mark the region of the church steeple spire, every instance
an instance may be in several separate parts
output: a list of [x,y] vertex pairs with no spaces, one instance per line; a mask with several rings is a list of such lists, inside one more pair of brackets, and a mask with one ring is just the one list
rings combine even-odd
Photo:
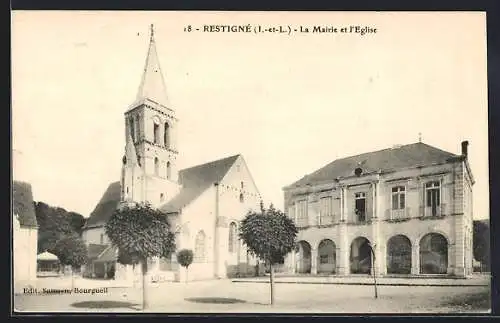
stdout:
[[136,98],[137,101],[148,99],[156,102],[168,108],[169,104],[164,80],[159,61],[154,34],[154,27],[152,23],[150,26],[150,39],[148,51],[146,59],[142,78]]

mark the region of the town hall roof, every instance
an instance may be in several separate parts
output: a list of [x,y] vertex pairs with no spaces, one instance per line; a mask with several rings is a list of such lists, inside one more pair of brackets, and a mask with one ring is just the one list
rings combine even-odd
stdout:
[[284,189],[320,183],[333,180],[337,178],[343,178],[353,176],[355,168],[361,168],[363,173],[372,173],[380,171],[391,171],[421,166],[427,166],[449,162],[449,160],[460,156],[442,150],[418,141],[418,143],[404,145],[344,158],[338,159],[332,162],[299,180]]
[[13,216],[17,216],[20,226],[29,227],[37,227],[37,223],[34,205],[32,190],[31,184],[25,182],[17,181],[13,181],[13,191],[12,206]]
[[[180,192],[167,203],[159,208],[164,212],[169,213],[176,212],[193,201],[212,185],[221,181],[240,155],[232,156],[184,169],[179,171],[179,184],[182,186]],[[120,201],[120,182],[113,182],[108,187],[103,196],[92,213],[86,221],[85,228],[98,227],[103,226],[111,216]]]

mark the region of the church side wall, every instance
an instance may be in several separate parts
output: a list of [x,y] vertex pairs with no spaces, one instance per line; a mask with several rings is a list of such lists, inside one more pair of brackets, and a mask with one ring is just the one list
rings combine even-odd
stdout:
[[[215,277],[214,267],[215,257],[214,253],[215,235],[215,189],[213,185],[203,193],[189,205],[183,209],[181,218],[183,223],[181,224],[186,228],[181,235],[181,248],[191,249],[194,254],[194,259],[193,264],[189,267],[188,280],[195,280],[211,279]],[[201,238],[203,235],[205,239],[200,239],[198,244],[199,248],[196,248],[196,243],[197,236]]]

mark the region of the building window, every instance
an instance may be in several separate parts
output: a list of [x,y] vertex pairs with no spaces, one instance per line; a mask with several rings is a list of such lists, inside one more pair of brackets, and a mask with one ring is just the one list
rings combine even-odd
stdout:
[[401,186],[397,186],[399,187],[393,187],[392,190],[392,209],[395,210],[404,209],[405,207],[405,187]]
[[154,163],[154,173],[157,177],[159,174],[159,159],[156,157],[155,156]]
[[319,225],[326,224],[331,224],[332,222],[333,211],[332,208],[332,197],[324,197],[319,200],[320,204],[319,213],[318,223]]
[[433,181],[425,184],[425,204],[427,208],[430,213],[429,215],[436,216],[440,214],[438,214],[440,203],[440,182],[438,181]]
[[127,185],[126,190],[127,195],[129,192],[129,187]]
[[201,262],[205,262],[205,254],[206,252],[205,247],[206,241],[205,243],[206,237],[205,232],[201,231],[200,230],[196,236],[195,243],[194,257],[194,261],[199,263]]
[[293,205],[288,208],[288,217],[295,222],[296,222],[295,215],[295,205]]
[[101,233],[100,236],[100,244],[104,244],[104,234]]
[[167,174],[166,175],[167,179],[170,179],[171,177],[171,165],[170,161],[168,161],[166,166],[166,170]]
[[241,185],[241,189],[244,189],[244,183],[242,180]]
[[243,193],[240,193],[239,198],[240,202],[243,203],[244,201],[244,197]]
[[165,198],[164,199],[164,195],[162,192],[160,195],[160,202],[163,202]]
[[366,220],[366,193],[362,192],[358,192],[360,193],[355,193],[355,213],[357,217],[356,220],[359,222],[365,222]]
[[140,167],[141,165],[141,155],[137,155],[137,162]]
[[307,200],[302,200],[297,203],[297,225],[300,226],[307,226],[308,224],[308,218],[307,209],[308,203],[307,205]]
[[232,253],[236,251],[238,243],[237,232],[237,227],[236,223],[232,222],[229,227],[229,236],[228,247],[228,251]]
[[153,127],[154,133],[154,144],[159,144],[159,125],[156,123],[154,123],[154,129]]
[[166,148],[170,148],[170,127],[168,123],[166,122],[165,121],[164,128],[164,145]]

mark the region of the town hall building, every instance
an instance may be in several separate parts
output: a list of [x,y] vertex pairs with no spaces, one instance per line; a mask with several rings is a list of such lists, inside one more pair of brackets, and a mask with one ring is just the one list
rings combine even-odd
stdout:
[[[151,25],[151,35],[144,70],[136,99],[125,112],[125,151],[123,156],[120,180],[110,184],[86,222],[82,236],[89,248],[89,262],[84,269],[84,274],[93,277],[128,279],[139,271],[141,266],[123,266],[116,263],[117,252],[106,236],[104,228],[106,222],[120,205],[146,202],[166,213],[175,232],[177,249],[191,249],[194,253],[194,262],[189,268],[189,280],[223,278],[254,273],[256,261],[248,253],[238,237],[238,225],[250,210],[259,210],[261,197],[243,156],[238,154],[185,169],[179,169],[178,156],[190,147],[182,147],[182,138],[178,138],[178,120],[175,109],[169,103],[155,43],[154,32]],[[161,280],[185,280],[185,275],[173,255],[171,259],[150,259],[149,274]]]
[[284,188],[284,204],[288,214],[295,222],[299,230],[296,252],[288,254],[283,270],[299,274],[351,275],[362,274],[393,275],[413,276],[424,275],[447,275],[463,277],[472,274],[472,238],[473,226],[472,191],[474,180],[468,161],[468,142],[461,142],[461,154],[457,155],[420,142],[391,148],[336,160]]

